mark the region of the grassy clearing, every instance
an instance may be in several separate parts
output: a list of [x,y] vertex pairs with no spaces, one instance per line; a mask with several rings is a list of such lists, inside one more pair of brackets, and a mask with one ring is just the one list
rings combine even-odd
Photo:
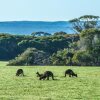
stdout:
[[[6,63],[4,62],[0,62],[0,100],[100,100],[100,68],[98,67],[74,67],[70,68],[72,69],[78,74],[78,78],[75,78],[63,77],[64,75],[64,71],[70,67],[59,66],[61,67],[54,66],[56,67],[50,66],[43,67],[39,66],[37,66],[31,67],[33,66],[24,67],[6,66]],[[54,73],[55,77],[56,80],[49,80],[42,81],[38,80],[35,73],[38,71],[41,73],[47,70],[51,70]],[[26,76],[24,77],[17,77],[15,76],[16,70],[19,68],[23,68],[24,72]]]

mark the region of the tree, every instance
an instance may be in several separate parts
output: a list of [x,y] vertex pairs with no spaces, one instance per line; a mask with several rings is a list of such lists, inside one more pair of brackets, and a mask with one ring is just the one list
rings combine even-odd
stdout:
[[50,36],[52,34],[45,32],[34,32],[30,35],[35,36]]
[[87,51],[91,56],[93,64],[94,65],[100,65],[100,52],[99,54],[100,50],[100,30],[98,29],[89,29],[82,31],[80,34],[80,44],[81,50]]
[[94,59],[94,65],[100,66],[100,36],[98,40],[97,38],[96,41],[94,42],[96,42],[92,52],[92,55]]
[[83,30],[91,28],[99,28],[100,27],[99,22],[100,21],[98,21],[100,17],[99,16],[89,15],[85,15],[78,18],[75,18],[69,21],[72,25],[72,27],[76,33],[81,32]]
[[95,41],[100,40],[100,30],[96,29],[87,29],[83,31],[80,33],[80,44],[83,50],[84,49],[90,51],[92,51],[95,46],[97,42]]
[[66,35],[68,33],[64,32],[60,31],[62,32],[57,32],[53,34],[55,35]]

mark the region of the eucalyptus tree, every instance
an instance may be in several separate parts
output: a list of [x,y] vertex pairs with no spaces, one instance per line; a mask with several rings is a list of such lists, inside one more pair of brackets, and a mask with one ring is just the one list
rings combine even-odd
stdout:
[[100,65],[100,30],[98,29],[89,29],[82,31],[80,34],[80,44],[81,50],[89,51],[87,52],[92,55],[92,60],[95,65]]
[[35,36],[50,36],[52,34],[45,32],[40,32],[42,31],[38,32],[34,32],[30,35]]
[[85,15],[78,18],[75,18],[69,21],[71,23],[72,27],[76,33],[78,33],[86,29],[93,28],[99,28],[100,27],[99,23],[100,25],[99,19],[100,17],[99,16],[89,15]]

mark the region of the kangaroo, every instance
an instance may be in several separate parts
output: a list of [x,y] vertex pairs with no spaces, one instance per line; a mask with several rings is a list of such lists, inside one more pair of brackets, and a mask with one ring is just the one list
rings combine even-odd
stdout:
[[16,73],[16,77],[17,76],[21,75],[24,76],[24,73],[22,69],[18,69]]
[[52,72],[51,71],[48,71],[44,72],[44,74],[39,74],[38,72],[39,80],[43,80],[41,79],[45,80],[47,77],[47,80],[49,80],[49,76],[50,78],[51,76],[54,81],[54,76]]
[[69,69],[65,71],[65,78],[67,73],[69,76],[69,77],[73,77],[73,76],[77,77],[77,73],[76,75],[71,69]]
[[44,74],[39,74],[39,72],[35,73],[37,74],[37,77],[40,77]]

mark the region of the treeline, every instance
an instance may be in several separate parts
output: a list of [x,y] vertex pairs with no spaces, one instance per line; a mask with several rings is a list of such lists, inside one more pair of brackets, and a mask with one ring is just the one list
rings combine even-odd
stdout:
[[77,34],[74,35],[74,34],[57,35],[43,36],[25,36],[19,35],[3,34],[4,33],[0,34],[0,60],[9,60],[13,59],[18,55],[22,53],[28,48],[36,48],[38,50],[43,51],[49,54],[50,55],[57,52],[59,50],[61,50],[65,48],[70,48],[70,43],[77,42],[79,39],[79,35]]
[[98,20],[100,18],[97,16],[87,15],[74,19],[69,21],[72,23],[73,29],[74,31],[75,29],[76,34],[68,34],[64,32],[57,32],[52,35],[48,33],[42,32],[36,32],[31,34],[31,36],[14,35],[6,34],[0,34],[0,60],[10,60],[8,65],[56,65],[61,66],[59,65],[64,65],[77,66],[75,65],[82,66],[100,66],[100,32]]

